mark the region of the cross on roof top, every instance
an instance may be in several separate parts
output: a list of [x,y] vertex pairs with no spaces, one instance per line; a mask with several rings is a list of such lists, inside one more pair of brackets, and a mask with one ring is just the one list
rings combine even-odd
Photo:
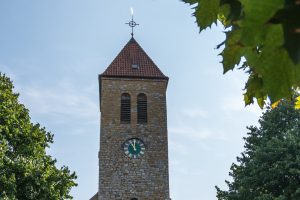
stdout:
[[138,25],[140,25],[136,23],[133,19],[133,9],[131,9],[131,14],[132,18],[131,21],[130,21],[127,23],[125,24],[128,24],[131,28],[132,30],[131,34],[133,38],[134,32],[134,27]]

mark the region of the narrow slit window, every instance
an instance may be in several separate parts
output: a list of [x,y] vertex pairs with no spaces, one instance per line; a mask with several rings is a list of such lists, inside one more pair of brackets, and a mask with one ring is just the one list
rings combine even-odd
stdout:
[[121,96],[121,108],[120,119],[121,123],[130,123],[131,119],[131,99],[129,94],[127,93],[123,93]]
[[143,124],[147,123],[147,96],[144,94],[139,94],[137,98],[137,123],[139,124]]

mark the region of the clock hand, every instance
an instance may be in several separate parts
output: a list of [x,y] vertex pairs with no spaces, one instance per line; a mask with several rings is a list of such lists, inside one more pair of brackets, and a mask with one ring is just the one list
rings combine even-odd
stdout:
[[133,146],[135,152],[136,150],[136,141],[134,139],[134,145]]
[[134,151],[136,151],[135,145],[131,143],[131,147],[132,146]]

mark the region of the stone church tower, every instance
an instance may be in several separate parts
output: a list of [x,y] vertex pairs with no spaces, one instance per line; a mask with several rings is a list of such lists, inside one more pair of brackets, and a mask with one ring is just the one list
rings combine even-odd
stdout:
[[101,123],[99,162],[99,187],[98,192],[91,200],[169,200],[168,148],[167,123],[166,96],[166,92],[168,81],[168,77],[164,75],[133,37],[132,37],[118,55],[103,73],[99,75]]

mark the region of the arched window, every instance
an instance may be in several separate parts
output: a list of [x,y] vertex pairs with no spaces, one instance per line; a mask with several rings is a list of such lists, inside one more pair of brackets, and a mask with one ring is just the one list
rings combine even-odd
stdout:
[[137,97],[137,123],[139,124],[143,124],[147,123],[147,97],[146,95],[141,93]]
[[123,93],[121,96],[121,108],[120,119],[121,123],[130,123],[131,119],[131,101],[130,101],[131,99],[129,94],[127,93]]

